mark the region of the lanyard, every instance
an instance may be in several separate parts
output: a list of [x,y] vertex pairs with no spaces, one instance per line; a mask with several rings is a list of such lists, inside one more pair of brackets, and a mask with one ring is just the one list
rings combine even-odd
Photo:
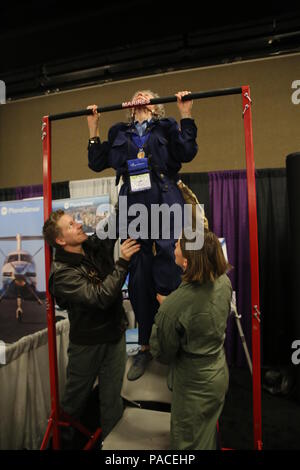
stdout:
[[149,137],[150,133],[148,133],[142,136],[135,134],[132,135],[133,141],[138,148],[137,158],[144,158],[146,155],[144,149],[144,147]]
[[134,142],[139,149],[143,149],[143,148],[147,141],[149,137],[150,133],[145,134],[142,136],[140,136],[134,133],[132,136]]

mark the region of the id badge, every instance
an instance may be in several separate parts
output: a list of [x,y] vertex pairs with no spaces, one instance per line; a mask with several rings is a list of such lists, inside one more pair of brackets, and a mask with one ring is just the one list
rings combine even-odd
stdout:
[[136,192],[143,191],[147,190],[151,188],[151,183],[150,174],[148,166],[148,158],[141,158],[139,159],[128,160],[127,163],[129,175],[131,192]]
[[150,189],[151,187],[150,172],[145,172],[147,173],[132,175],[130,177],[130,183],[131,191],[134,192],[142,191]]

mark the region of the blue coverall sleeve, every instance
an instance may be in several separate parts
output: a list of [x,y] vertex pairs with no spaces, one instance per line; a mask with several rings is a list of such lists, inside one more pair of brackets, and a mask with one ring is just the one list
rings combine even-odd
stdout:
[[89,168],[96,172],[100,172],[105,169],[110,167],[109,163],[108,154],[109,156],[110,145],[108,141],[96,143],[88,147],[88,164]]
[[108,140],[90,145],[88,148],[88,164],[89,168],[96,172],[100,172],[112,166],[109,157],[110,152],[112,145],[120,127],[120,122],[112,127],[109,131],[108,136]]
[[198,149],[196,140],[197,134],[197,128],[193,119],[189,118],[185,118],[180,121],[180,129],[178,125],[175,120],[169,130],[169,146],[172,156],[174,160],[180,163],[189,162],[193,160],[197,153]]

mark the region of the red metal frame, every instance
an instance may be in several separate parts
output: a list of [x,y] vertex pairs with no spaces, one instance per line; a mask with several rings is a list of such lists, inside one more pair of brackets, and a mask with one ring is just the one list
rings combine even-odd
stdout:
[[[261,399],[261,376],[260,353],[260,322],[259,289],[258,243],[257,232],[257,216],[255,170],[253,145],[252,120],[250,86],[242,86],[242,99],[244,124],[247,179],[248,203],[251,284],[252,339],[253,391],[253,429],[254,447],[257,451],[262,449]],[[45,449],[52,430],[53,434],[53,449],[60,449],[59,426],[72,425],[91,438],[85,449],[91,448],[101,432],[100,427],[93,437],[87,430],[68,416],[67,423],[60,420],[62,413],[59,408],[57,363],[55,317],[53,301],[48,289],[48,282],[46,282],[49,356],[51,399],[51,413],[41,449]],[[43,121],[43,176],[44,198],[44,221],[49,217],[52,206],[51,173],[51,130],[49,116],[44,116]],[[45,245],[46,281],[49,277],[51,261],[51,251],[47,243]]]
[[259,290],[259,275],[258,252],[257,219],[256,189],[254,156],[253,147],[252,116],[251,107],[250,86],[243,86],[242,91],[245,143],[247,178],[248,204],[249,230],[250,259],[251,281],[251,301],[252,323],[252,353],[253,375],[253,420],[254,448],[258,450],[262,449],[262,435],[261,412],[261,375],[260,342],[260,323]]
[[[51,429],[53,433],[53,448],[58,450],[60,441],[59,437],[59,427],[57,424],[59,420],[59,403],[58,384],[57,361],[56,339],[55,316],[53,301],[47,286],[46,291],[46,304],[47,312],[48,334],[49,367],[51,399],[51,415],[48,424],[46,435],[49,439]],[[44,197],[43,201],[44,207],[44,221],[48,219],[52,209],[51,160],[51,125],[48,117],[43,117],[42,131],[43,153],[43,191]],[[49,278],[51,262],[51,250],[47,243],[45,243],[45,257],[46,285]],[[47,440],[43,439],[42,448],[46,447]]]
[[[49,366],[50,382],[51,404],[51,412],[46,431],[41,446],[40,450],[45,450],[52,432],[53,437],[52,444],[52,448],[56,450],[60,449],[60,426],[71,426],[77,429],[90,439],[83,450],[90,450],[100,437],[102,431],[100,427],[93,434],[78,422],[61,410],[59,406],[58,377],[56,340],[55,311],[53,300],[48,288],[48,282],[50,271],[52,256],[50,246],[45,242],[45,262],[46,284],[46,305],[47,313],[48,335]],[[52,187],[51,164],[51,123],[48,116],[43,117],[42,132],[43,158],[43,191],[44,197],[43,201],[44,209],[44,222],[48,219],[52,210]]]

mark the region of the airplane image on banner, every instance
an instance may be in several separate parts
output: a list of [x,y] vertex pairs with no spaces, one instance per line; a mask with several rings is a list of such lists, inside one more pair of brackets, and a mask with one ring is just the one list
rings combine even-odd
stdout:
[[38,296],[36,287],[37,283],[36,266],[33,258],[43,249],[44,245],[41,246],[33,255],[26,251],[22,250],[21,245],[22,241],[35,240],[42,240],[43,236],[23,236],[18,234],[15,236],[0,237],[0,240],[7,241],[12,241],[16,240],[17,246],[16,250],[6,254],[5,254],[0,247],[0,251],[5,259],[1,270],[3,287],[1,292],[0,290],[0,302],[5,298],[16,299],[16,317],[18,321],[22,321],[23,314],[22,301],[29,300],[36,300],[41,305],[43,304],[42,300]]

